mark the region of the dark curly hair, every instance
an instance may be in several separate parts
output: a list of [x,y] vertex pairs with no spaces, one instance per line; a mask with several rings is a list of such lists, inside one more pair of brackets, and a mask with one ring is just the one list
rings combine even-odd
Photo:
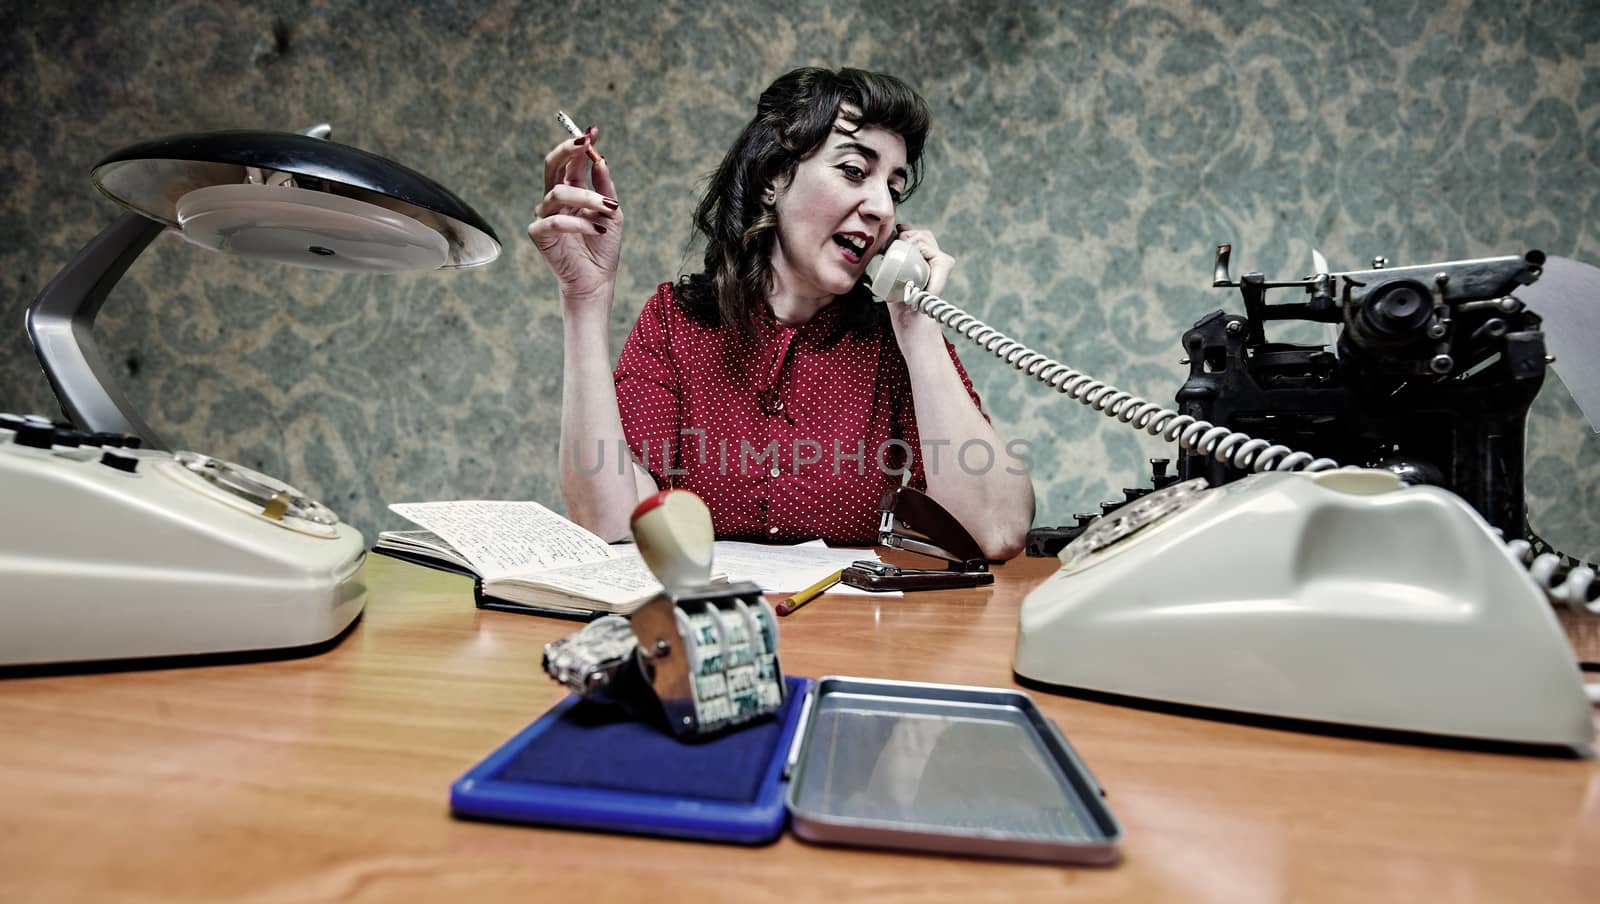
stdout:
[[[696,229],[705,236],[704,272],[680,277],[675,296],[687,315],[707,326],[731,325],[746,341],[753,336],[752,310],[765,302],[772,285],[771,254],[778,224],[775,214],[762,204],[762,192],[768,184],[783,184],[793,177],[800,161],[825,141],[846,104],[860,113],[847,119],[857,127],[875,125],[897,133],[906,145],[907,181],[900,200],[910,196],[921,180],[921,157],[929,127],[928,105],[912,88],[893,76],[845,67],[837,71],[807,67],[793,70],[779,77],[761,94],[755,115],[742,131],[711,177],[693,218]],[[832,342],[850,331],[871,332],[885,323],[886,314],[859,285],[842,297],[843,315]]]

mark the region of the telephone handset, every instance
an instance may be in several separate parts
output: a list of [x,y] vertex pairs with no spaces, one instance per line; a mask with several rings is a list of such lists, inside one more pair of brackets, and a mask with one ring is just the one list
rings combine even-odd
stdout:
[[1526,542],[1504,544],[1482,516],[1454,494],[1436,486],[1407,486],[1391,471],[1352,468],[1151,403],[1040,354],[920,287],[915,269],[921,255],[905,243],[892,243],[868,271],[878,299],[909,304],[1024,373],[1112,418],[1253,474],[1210,489],[1203,479],[1182,480],[1137,498],[1061,550],[1062,567],[1023,600],[1013,666],[1018,678],[1045,687],[1070,687],[1212,709],[1402,731],[1589,749],[1595,737],[1589,697],[1559,623],[1542,596],[1600,615],[1600,604],[1588,602],[1595,574],[1585,567],[1557,577],[1542,556],[1526,572]]
[[875,298],[881,300],[902,299],[905,295],[905,288],[908,283],[919,289],[926,289],[931,276],[931,270],[926,260],[916,248],[909,243],[891,239],[882,252],[869,261],[866,271],[870,289]]

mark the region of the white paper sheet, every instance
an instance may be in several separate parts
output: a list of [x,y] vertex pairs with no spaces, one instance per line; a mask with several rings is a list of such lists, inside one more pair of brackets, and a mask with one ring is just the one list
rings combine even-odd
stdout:
[[1552,368],[1568,390],[1594,432],[1600,433],[1600,356],[1595,353],[1600,344],[1600,269],[1585,263],[1552,255],[1547,258],[1540,278],[1532,284],[1518,289],[1516,295],[1535,313],[1541,316],[1547,351],[1556,357]]
[[[778,546],[732,541],[720,541],[716,544],[714,564],[717,570],[726,573],[731,580],[753,582],[769,593],[792,593],[806,588],[858,560],[880,561],[872,549],[832,548],[818,542],[789,546]],[[904,595],[898,591],[879,593],[864,591],[842,584],[836,584],[826,592],[850,595],[867,595],[879,597],[898,597]]]

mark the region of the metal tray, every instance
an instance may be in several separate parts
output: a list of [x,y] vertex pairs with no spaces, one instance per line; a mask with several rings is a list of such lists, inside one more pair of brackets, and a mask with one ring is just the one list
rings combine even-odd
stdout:
[[1065,738],[1025,693],[1005,689],[926,684],[832,676],[822,678],[809,693],[789,756],[787,802],[795,835],[811,841],[1070,863],[1106,864],[1117,861],[1121,828],[1103,800],[1103,792]]

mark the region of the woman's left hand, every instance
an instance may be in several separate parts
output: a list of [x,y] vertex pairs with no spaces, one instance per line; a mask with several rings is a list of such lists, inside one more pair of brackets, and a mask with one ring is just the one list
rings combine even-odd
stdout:
[[936,295],[942,294],[944,287],[955,264],[955,258],[942,251],[932,231],[898,224],[898,240],[907,242],[917,249],[928,263],[931,271],[929,284],[927,290]]
[[[932,231],[898,224],[897,240],[906,242],[915,247],[929,265],[930,276],[927,292],[941,296],[955,264],[955,258],[942,250]],[[898,332],[901,327],[917,321],[933,322],[924,317],[905,304],[889,303],[889,309],[892,323]]]

